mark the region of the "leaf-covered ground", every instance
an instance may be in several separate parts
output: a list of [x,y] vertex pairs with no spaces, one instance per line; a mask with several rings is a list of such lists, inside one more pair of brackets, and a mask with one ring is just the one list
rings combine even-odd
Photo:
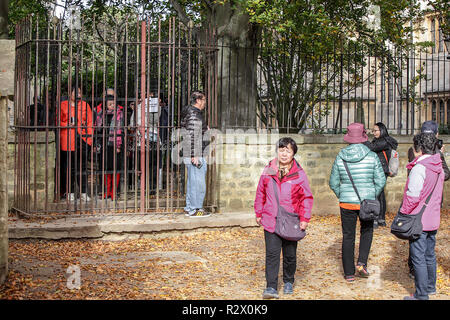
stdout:
[[[219,229],[193,234],[178,234],[171,237],[110,242],[98,240],[42,241],[11,241],[9,251],[9,275],[7,281],[0,289],[0,299],[260,299],[265,286],[263,229],[257,228],[241,229]],[[299,243],[297,254],[297,268],[294,294],[288,297],[280,295],[281,299],[400,299],[414,291],[414,283],[408,276],[407,260],[408,244],[391,235],[388,228],[380,228],[375,230],[368,268],[372,275],[369,279],[358,278],[354,283],[346,283],[343,278],[341,262],[341,236],[340,217],[316,217],[310,223],[307,237]],[[438,262],[437,294],[432,299],[450,299],[450,248],[449,213],[442,213],[441,226],[437,236],[436,250]],[[76,289],[75,273],[67,273],[70,266],[80,269],[80,288]],[[392,221],[393,216],[388,214],[388,222]]]

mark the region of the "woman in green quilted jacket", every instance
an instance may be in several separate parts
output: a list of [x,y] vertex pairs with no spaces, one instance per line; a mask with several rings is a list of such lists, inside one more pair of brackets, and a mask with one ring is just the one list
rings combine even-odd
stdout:
[[[375,200],[379,195],[385,186],[386,178],[380,161],[376,153],[372,152],[368,147],[363,144],[368,139],[363,124],[359,123],[352,123],[347,127],[348,132],[344,137],[344,141],[350,144],[340,151],[335,160],[332,169],[329,183],[330,187],[339,199],[343,235],[342,248],[342,259],[345,279],[350,282],[355,281],[355,270],[354,253],[357,217],[359,216],[360,202],[345,168],[343,160],[345,160],[361,199],[366,199]],[[373,233],[373,221],[360,221],[361,226],[360,235],[359,255],[356,267],[359,276],[368,278],[367,263],[372,241]]]

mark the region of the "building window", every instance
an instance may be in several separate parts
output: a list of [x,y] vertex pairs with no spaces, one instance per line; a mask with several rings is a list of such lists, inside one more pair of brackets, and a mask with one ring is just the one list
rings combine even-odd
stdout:
[[434,99],[432,102],[432,119],[431,119],[432,121],[436,121],[436,102]]
[[440,124],[444,124],[445,122],[445,116],[444,101],[442,100],[440,100],[439,118],[439,122]]
[[436,43],[435,26],[435,21],[434,17],[431,21],[431,28],[430,26],[431,34],[431,42],[433,43],[432,52],[433,53],[437,52],[436,51]]
[[439,52],[444,52],[444,40],[443,33],[441,27],[441,21],[439,21],[438,24],[438,34],[439,40],[438,38],[439,44],[439,49],[438,47]]
[[447,102],[447,126],[450,126],[450,99],[448,99]]

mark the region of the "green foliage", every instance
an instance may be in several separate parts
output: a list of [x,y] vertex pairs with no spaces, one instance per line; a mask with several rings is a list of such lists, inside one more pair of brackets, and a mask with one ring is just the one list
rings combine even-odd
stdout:
[[[329,83],[345,82],[345,87],[350,90],[362,84],[361,72],[367,63],[366,57],[375,56],[385,63],[386,70],[394,74],[399,74],[403,71],[398,69],[399,59],[408,57],[410,50],[425,47],[428,43],[412,43],[410,35],[421,13],[419,4],[406,0],[360,0],[356,1],[334,0],[285,1],[281,0],[238,0],[250,17],[250,21],[262,27],[260,68],[264,77],[264,86],[259,90],[262,110],[272,110],[269,116],[276,117],[279,126],[295,126],[302,129],[309,117],[311,124],[320,123],[320,117],[326,115],[318,114],[314,107],[325,99],[336,100],[339,95],[346,92],[328,92]],[[379,21],[368,21],[369,14],[379,17]],[[327,72],[326,81],[319,74]],[[261,120],[266,123],[271,122],[268,117]],[[387,44],[395,48],[395,53]]]
[[[249,17],[249,24],[261,30],[253,43],[259,44],[259,64],[253,68],[255,75],[259,66],[264,86],[259,88],[259,106],[269,112],[266,117],[260,112],[261,120],[267,124],[275,117],[279,126],[295,126],[301,129],[309,117],[320,117],[312,120],[320,128],[321,118],[326,116],[326,107],[319,112],[313,107],[320,101],[325,105],[347,92],[329,91],[330,83],[342,83],[350,90],[369,80],[362,77],[361,72],[366,66],[368,56],[376,56],[384,66],[384,70],[395,76],[401,74],[401,59],[407,58],[411,51],[428,47],[430,43],[412,43],[410,34],[416,30],[416,23],[422,16],[419,1],[401,0],[299,0],[294,1],[280,0],[139,0],[88,0],[82,10],[84,39],[99,40],[109,43],[108,47],[95,51],[88,47],[83,48],[86,60],[101,59],[103,54],[110,55],[115,52],[119,54],[119,61],[124,52],[125,26],[129,26],[127,37],[131,39],[136,38],[136,31],[131,27],[136,20],[145,17],[154,22],[162,17],[162,24],[168,24],[168,17],[176,15],[184,22],[191,20],[196,25],[211,26],[219,18],[231,13],[230,26],[234,23],[233,18],[245,15]],[[46,18],[48,0],[10,0],[10,36],[14,38],[14,25],[31,12],[37,15],[43,22]],[[449,1],[444,0],[432,0],[431,5],[434,10],[441,13],[444,21],[443,30],[448,30]],[[368,23],[368,17],[371,13],[380,16],[376,24]],[[107,73],[114,72],[108,64]],[[411,79],[413,85],[421,79]],[[413,93],[409,99],[419,99]],[[320,76],[327,71],[326,79]]]
[[9,38],[14,40],[15,36],[15,26],[32,13],[36,17],[41,21],[47,21],[47,16],[49,0],[9,0],[8,24],[9,34]]

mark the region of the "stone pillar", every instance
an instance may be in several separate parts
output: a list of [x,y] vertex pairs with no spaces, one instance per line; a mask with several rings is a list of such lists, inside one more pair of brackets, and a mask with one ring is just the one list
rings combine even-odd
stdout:
[[8,273],[8,186],[8,163],[7,158],[9,117],[8,108],[8,99],[13,97],[14,93],[14,76],[15,54],[15,40],[0,40],[0,127],[0,285],[4,282]]

